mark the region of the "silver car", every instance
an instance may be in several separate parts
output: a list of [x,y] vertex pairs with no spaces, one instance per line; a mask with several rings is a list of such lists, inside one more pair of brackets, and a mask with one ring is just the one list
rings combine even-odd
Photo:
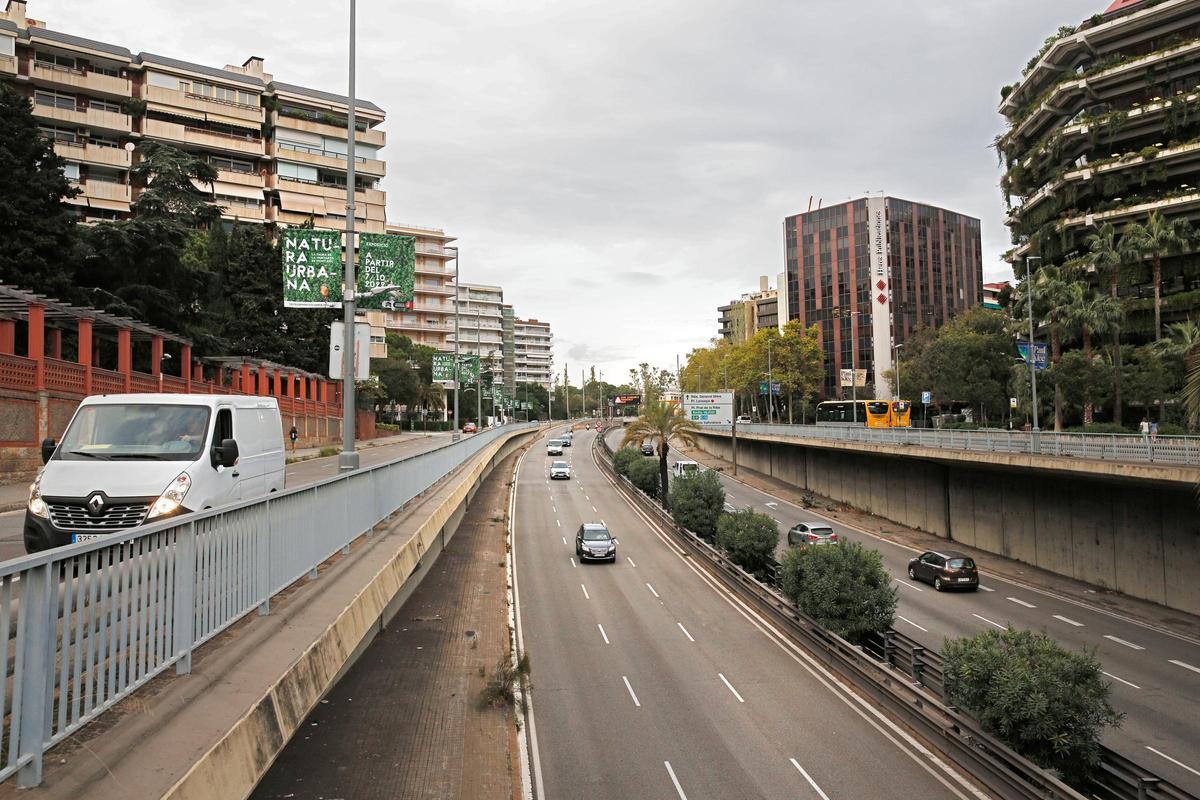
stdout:
[[600,523],[585,523],[579,527],[576,537],[576,553],[581,562],[591,560],[616,562],[616,554],[617,540],[613,538],[605,525]]
[[550,439],[547,445],[547,456],[559,456],[563,455],[563,448],[562,441],[558,439]]
[[818,523],[800,523],[791,528],[788,532],[788,546],[831,545],[839,544],[839,538],[837,534],[829,525]]
[[571,477],[570,466],[568,462],[564,461],[553,461],[550,470],[550,477],[552,480],[557,479],[565,479],[569,480]]

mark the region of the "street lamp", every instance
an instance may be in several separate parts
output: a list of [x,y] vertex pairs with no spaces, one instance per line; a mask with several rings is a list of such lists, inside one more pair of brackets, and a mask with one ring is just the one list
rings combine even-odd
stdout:
[[894,390],[895,400],[899,401],[901,399],[900,390],[900,363],[898,355],[898,351],[904,347],[903,343],[893,344],[893,353],[894,373],[895,385]]
[[768,352],[768,390],[767,394],[768,408],[768,424],[774,424],[773,407],[773,379],[772,356],[772,338],[767,338]]
[[452,250],[454,254],[455,269],[454,278],[455,289],[454,308],[454,334],[455,344],[452,376],[454,385],[453,404],[454,408],[452,441],[458,441],[460,437],[459,424],[459,330],[460,293],[459,272],[460,255],[458,246],[446,246],[445,250]]
[[353,471],[359,468],[359,458],[355,446],[355,381],[356,377],[355,334],[356,307],[355,300],[356,280],[355,276],[356,258],[354,225],[355,221],[355,168],[356,112],[355,85],[356,71],[356,0],[350,0],[347,136],[350,154],[347,158],[346,189],[346,261],[343,296],[343,318],[344,322],[342,379],[343,387],[342,451],[338,458],[338,471]]
[[1031,261],[1038,261],[1040,268],[1041,257],[1030,256],[1025,258],[1026,274],[1026,289],[1028,301],[1029,327],[1029,333],[1028,362],[1030,370],[1032,411],[1033,421],[1032,431],[1035,433],[1039,432],[1038,408],[1036,374],[1036,353],[1034,341],[1033,285],[1031,279]]
[[854,318],[863,313],[858,311],[844,311],[839,307],[833,309],[832,317],[837,319],[846,318],[851,318],[852,370],[852,406],[853,422],[857,425],[857,358],[858,340]]

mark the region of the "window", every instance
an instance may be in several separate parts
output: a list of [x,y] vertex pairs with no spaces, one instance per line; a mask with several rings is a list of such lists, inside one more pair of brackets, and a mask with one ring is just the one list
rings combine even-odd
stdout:
[[8,36],[0,36],[0,57],[6,56],[11,57],[15,56],[15,39]]
[[259,103],[259,98],[257,94],[232,88],[195,81],[189,83],[185,81],[179,81],[179,88],[186,93],[194,94],[221,102],[238,105],[257,107]]
[[77,109],[76,100],[76,96],[49,91],[39,90],[35,92],[34,99],[35,104],[47,106],[63,110],[74,111]]
[[95,99],[89,99],[89,105],[90,109],[109,113],[120,114],[122,110],[119,104],[107,101]]
[[234,439],[232,410],[228,409],[222,409],[218,411],[215,425],[212,446],[217,447],[221,446],[224,439]]
[[228,207],[254,208],[256,209],[261,207],[261,201],[250,198],[245,198],[219,194],[215,194],[215,201],[217,205]]
[[34,54],[35,65],[45,67],[70,71],[75,71],[78,69],[75,57],[71,56],[41,52],[39,51]]
[[80,163],[67,161],[64,165],[63,172],[66,178],[71,181],[80,181]]
[[41,125],[39,129],[44,137],[53,142],[67,144],[77,144],[81,142],[75,129]]
[[234,172],[245,174],[251,174],[255,171],[253,162],[229,158],[214,156],[210,156],[207,161],[214,167],[219,170]]

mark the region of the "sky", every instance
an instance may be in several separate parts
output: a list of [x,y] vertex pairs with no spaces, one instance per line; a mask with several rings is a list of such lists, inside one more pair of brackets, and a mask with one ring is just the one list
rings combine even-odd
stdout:
[[[518,316],[551,322],[558,373],[567,364],[574,379],[593,365],[616,384],[640,361],[668,368],[718,334],[717,308],[784,270],[783,217],[807,210],[810,195],[830,204],[878,191],[959,211],[982,219],[985,279],[1012,277],[999,255],[1010,247],[992,139],[1005,127],[997,111],[1000,86],[1015,81],[1047,35],[1105,9],[1106,0],[358,0],[358,95],[386,109],[388,221],[440,227],[459,239],[463,282],[500,284]],[[54,29],[208,65],[238,64],[256,54],[280,81],[346,93],[348,2],[247,0],[28,0],[28,14]]]

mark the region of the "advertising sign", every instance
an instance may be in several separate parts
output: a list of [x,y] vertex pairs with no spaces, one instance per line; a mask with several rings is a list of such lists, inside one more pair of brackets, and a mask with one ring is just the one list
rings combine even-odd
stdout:
[[640,404],[641,399],[640,395],[616,395],[613,401],[615,405],[635,405]]
[[[1046,369],[1048,362],[1048,346],[1046,343],[1034,342],[1034,365],[1036,369]],[[1029,351],[1030,349],[1028,340],[1017,340],[1017,347],[1022,359],[1028,363],[1029,359]]]
[[[774,396],[781,396],[781,384],[777,382],[771,384],[771,394]],[[759,396],[765,396],[768,391],[768,385],[766,381],[759,382]]]
[[[364,380],[369,377],[370,369],[370,325],[365,322],[355,324],[355,380]],[[343,379],[344,359],[344,341],[345,327],[342,321],[333,321],[330,327],[331,333],[329,355],[329,375],[331,379]]]
[[852,386],[859,387],[865,387],[867,384],[867,370],[863,369],[856,370],[848,369],[842,369],[840,372],[840,384],[843,388]]
[[480,357],[477,355],[460,355],[460,371],[461,381],[465,384],[472,384],[477,382],[480,377]]
[[685,393],[683,397],[684,417],[700,425],[731,425],[733,420],[733,393],[710,393],[706,394],[692,393]]
[[342,301],[343,264],[342,259],[342,233],[334,231],[290,228],[283,232],[281,246],[283,262],[284,300],[285,307],[302,308],[340,308]]
[[[887,215],[887,199],[883,197],[872,197],[867,199],[867,218],[871,300],[870,307],[873,361],[874,367],[874,383],[877,392],[887,385],[885,373],[894,369],[892,358],[892,295],[890,269],[890,233]],[[856,386],[865,386],[867,381],[863,381]]]
[[412,307],[415,261],[415,237],[364,233],[359,235],[359,248],[356,275],[357,291],[361,293],[385,286],[399,286],[398,290],[358,299],[359,309],[392,310]]
[[432,380],[436,382],[454,382],[454,358],[453,354],[445,353],[437,353],[432,356]]

